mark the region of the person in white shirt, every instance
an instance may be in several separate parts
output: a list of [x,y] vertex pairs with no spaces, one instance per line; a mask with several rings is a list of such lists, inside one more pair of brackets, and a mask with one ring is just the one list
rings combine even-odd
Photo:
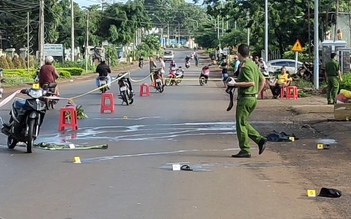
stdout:
[[258,64],[260,69],[260,70],[264,76],[269,76],[268,69],[268,68],[265,62],[264,63],[262,56],[259,60]]
[[163,82],[164,78],[163,76],[165,72],[165,67],[166,67],[165,63],[162,57],[160,57],[159,59],[160,67],[159,65],[160,71],[160,73],[162,78],[162,82],[164,85],[164,80]]

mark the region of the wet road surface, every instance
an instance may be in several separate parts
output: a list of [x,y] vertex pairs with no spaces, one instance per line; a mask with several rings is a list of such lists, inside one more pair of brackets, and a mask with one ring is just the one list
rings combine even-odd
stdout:
[[[0,218],[8,219],[27,218],[75,219],[112,218],[268,218],[323,218],[313,200],[304,198],[304,190],[296,185],[305,182],[295,176],[293,168],[286,168],[278,155],[267,150],[264,155],[260,156],[256,147],[252,148],[253,159],[233,160],[230,155],[239,152],[235,134],[234,111],[226,112],[228,99],[220,82],[211,82],[206,86],[200,87],[197,80],[183,81],[180,86],[166,87],[163,94],[158,93],[151,88],[150,97],[139,97],[139,85],[145,82],[150,83],[148,79],[132,85],[136,94],[134,103],[129,106],[121,105],[121,100],[117,99],[118,85],[113,83],[111,91],[115,97],[115,113],[100,114],[100,92],[92,93],[75,100],[76,104],[82,105],[89,118],[78,122],[79,129],[75,132],[70,130],[61,133],[57,131],[59,110],[48,111],[37,143],[44,142],[60,144],[90,145],[109,144],[108,149],[82,150],[64,150],[50,151],[37,149],[31,154],[25,154],[25,147],[16,147],[14,151],[6,148],[6,137],[1,134],[0,143]],[[72,97],[94,88],[95,81],[88,81],[83,83],[63,85],[60,92],[63,97]],[[188,164],[194,171],[172,171],[172,163]],[[193,66],[185,72],[185,78],[194,78],[199,76],[201,69]],[[148,65],[142,70],[132,72],[132,79],[141,79],[148,75]],[[183,64],[183,59],[189,51],[176,51],[176,62]],[[0,114],[6,121],[10,103],[0,109]],[[73,164],[72,159],[77,156],[81,158],[82,164]],[[265,126],[268,122],[254,121],[255,127]],[[66,101],[59,101],[58,107],[63,106]]]

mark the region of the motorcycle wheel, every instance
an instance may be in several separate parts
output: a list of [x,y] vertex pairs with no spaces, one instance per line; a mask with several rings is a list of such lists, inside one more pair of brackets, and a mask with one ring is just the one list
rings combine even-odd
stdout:
[[7,140],[7,145],[9,149],[14,149],[18,142],[16,139],[10,136],[9,136]]
[[101,88],[102,93],[105,93],[107,89],[105,88],[107,87],[102,87],[104,88]]
[[122,96],[122,100],[127,104],[125,105],[129,105],[129,99],[127,94],[126,91],[122,91],[121,96]]
[[34,136],[35,130],[34,131],[35,127],[35,119],[29,119],[28,124],[28,128],[27,145],[27,153],[32,153],[32,148],[34,145],[34,138],[35,140]]
[[54,100],[50,100],[49,102],[50,104],[50,108],[53,109],[55,108],[55,104]]
[[200,78],[199,82],[201,87],[202,86],[204,85],[204,78]]
[[171,83],[171,79],[169,78],[168,77],[165,81],[165,86],[170,86]]
[[158,82],[156,86],[157,86],[159,92],[162,93],[164,89],[160,82]]

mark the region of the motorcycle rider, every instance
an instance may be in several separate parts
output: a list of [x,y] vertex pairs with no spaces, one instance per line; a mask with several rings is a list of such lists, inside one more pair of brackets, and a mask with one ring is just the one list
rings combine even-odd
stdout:
[[[54,60],[55,59],[51,56],[46,56],[45,59],[45,63],[40,69],[38,77],[39,81],[39,84],[42,89],[45,84],[55,83],[55,80],[59,78],[59,74],[58,74],[56,69],[55,68],[52,64]],[[56,96],[59,96],[59,92],[58,87],[57,85],[54,89],[54,92]]]
[[109,66],[108,66],[103,58],[101,58],[101,62],[100,63],[97,67],[96,69],[96,73],[100,74],[99,75],[96,79],[96,86],[98,87],[100,86],[99,81],[100,81],[99,78],[101,76],[105,76],[107,80],[108,90],[110,87],[111,82],[111,78],[109,74],[110,72],[111,74],[111,70]]
[[142,55],[139,59],[139,68],[142,69],[143,67],[143,60],[144,60]]
[[162,79],[162,84],[164,84],[164,80],[163,82],[164,79],[163,74],[164,76],[166,66],[164,61],[162,57],[159,58],[160,67],[161,69],[160,68],[160,72]]
[[171,72],[172,68],[176,68],[177,66],[177,65],[173,59],[170,64],[170,68],[169,68]]
[[[208,66],[204,66],[202,69],[201,73],[199,78],[203,77],[207,80],[208,80],[209,74],[209,67]],[[208,70],[208,73],[206,74],[204,74],[205,70]]]

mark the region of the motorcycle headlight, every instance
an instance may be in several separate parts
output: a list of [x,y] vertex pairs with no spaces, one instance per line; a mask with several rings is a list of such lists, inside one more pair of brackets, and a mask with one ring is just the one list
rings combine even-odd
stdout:
[[37,90],[30,89],[28,95],[32,97],[33,98],[39,98],[43,96],[43,93],[41,89]]

